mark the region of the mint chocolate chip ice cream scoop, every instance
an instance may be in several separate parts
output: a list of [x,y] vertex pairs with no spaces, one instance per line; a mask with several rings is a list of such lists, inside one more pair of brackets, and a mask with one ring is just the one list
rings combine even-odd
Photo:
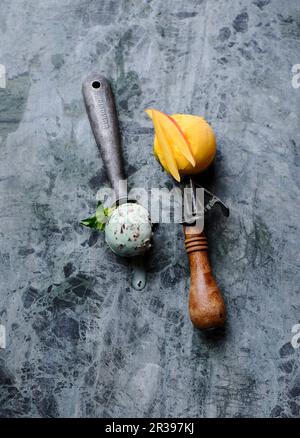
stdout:
[[135,203],[126,203],[121,205],[115,210],[113,212],[105,228],[105,238],[107,243],[114,253],[120,256],[128,257],[132,257],[143,254],[146,251],[151,247],[152,228],[147,210],[139,204]]
[[[105,166],[107,174],[115,194],[115,201],[111,204],[120,206],[113,211],[109,208],[98,207],[95,215],[82,221],[83,225],[104,230],[105,227],[106,242],[114,252],[122,256],[131,257],[132,275],[132,284],[135,289],[140,290],[146,285],[146,272],[141,255],[151,246],[150,242],[152,233],[147,211],[140,205],[128,202],[127,186],[121,153],[121,148],[117,115],[112,91],[108,79],[97,73],[91,73],[83,83],[83,95],[91,127]],[[106,219],[110,216],[108,223]]]

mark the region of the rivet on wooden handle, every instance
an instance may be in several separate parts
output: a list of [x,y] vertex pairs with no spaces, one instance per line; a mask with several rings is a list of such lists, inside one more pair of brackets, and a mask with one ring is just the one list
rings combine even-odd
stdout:
[[208,255],[208,243],[204,232],[200,233],[195,233],[192,227],[185,227],[185,244],[187,253],[189,257],[190,269],[190,283],[189,306],[190,318],[194,325],[201,329],[205,329],[219,327],[224,325],[226,318],[226,311],[224,301],[213,275]]

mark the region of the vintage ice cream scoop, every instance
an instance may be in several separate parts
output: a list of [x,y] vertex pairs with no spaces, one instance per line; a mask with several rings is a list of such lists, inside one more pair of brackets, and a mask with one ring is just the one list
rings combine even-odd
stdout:
[[92,73],[86,79],[83,84],[83,95],[90,123],[97,145],[99,149],[112,187],[116,195],[116,199],[113,205],[112,213],[107,222],[105,228],[105,239],[110,248],[119,256],[130,257],[132,260],[133,276],[132,283],[135,288],[140,290],[145,286],[146,276],[142,261],[142,256],[151,246],[152,228],[147,210],[141,205],[128,199],[127,194],[127,187],[122,158],[119,134],[119,129],[114,100],[109,81],[103,76],[96,73]]
[[[229,209],[223,204],[221,200],[206,190],[202,188],[204,197],[200,211],[198,211],[197,198],[195,194],[195,184],[190,176],[186,189],[190,194],[187,205],[192,214],[188,221],[184,222],[185,245],[190,264],[190,285],[189,306],[190,318],[194,325],[201,329],[215,328],[224,325],[226,314],[224,301],[213,275],[208,256],[208,242],[203,230],[204,220],[204,214],[216,204],[220,205],[225,216],[229,216]],[[212,128],[204,118],[189,114],[174,114],[170,116],[160,111],[148,108],[147,112],[153,123],[155,131],[154,144],[154,153],[160,162],[163,168],[179,182],[183,176],[197,175],[209,168],[216,155],[216,145],[215,136]],[[201,217],[202,221],[197,218],[198,213]]]
[[[224,216],[229,217],[229,208],[215,195],[194,183],[193,179],[191,177],[186,184],[190,190],[191,196],[189,200],[189,208],[191,213],[188,222],[184,224],[185,246],[189,259],[190,269],[190,280],[189,311],[191,320],[195,326],[201,329],[216,328],[224,325],[226,317],[226,310],[224,301],[222,295],[213,275],[208,254],[208,243],[206,235],[203,229],[204,222],[202,220],[205,214],[217,205],[219,205]],[[203,189],[203,204],[199,206],[197,202],[195,193],[197,187]]]

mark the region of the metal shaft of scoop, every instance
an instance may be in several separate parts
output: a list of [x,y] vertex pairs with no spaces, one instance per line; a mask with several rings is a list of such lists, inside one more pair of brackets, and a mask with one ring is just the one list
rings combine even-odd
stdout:
[[[127,199],[127,187],[120,143],[119,128],[114,98],[109,81],[103,76],[97,73],[91,73],[85,80],[83,84],[82,90],[86,108],[92,130],[104,164],[108,176],[116,197],[116,201]],[[132,285],[135,289],[140,290],[144,288],[146,283],[146,271],[143,262],[143,257],[139,255],[139,258],[133,257],[131,263],[132,271]]]

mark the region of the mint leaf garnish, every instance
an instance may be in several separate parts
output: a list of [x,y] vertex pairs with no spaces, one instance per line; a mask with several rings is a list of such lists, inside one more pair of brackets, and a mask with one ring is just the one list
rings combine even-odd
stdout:
[[104,208],[103,204],[99,201],[97,204],[97,207],[95,215],[81,221],[80,224],[90,228],[94,228],[103,231],[107,222],[113,211],[113,209],[111,208]]
[[107,221],[107,217],[106,217],[103,205],[102,204],[98,206],[96,210],[96,217],[97,221],[101,223],[105,223]]
[[92,217],[87,218],[81,221],[80,224],[86,226],[86,227],[95,228],[97,227],[97,220],[96,216],[92,216]]

